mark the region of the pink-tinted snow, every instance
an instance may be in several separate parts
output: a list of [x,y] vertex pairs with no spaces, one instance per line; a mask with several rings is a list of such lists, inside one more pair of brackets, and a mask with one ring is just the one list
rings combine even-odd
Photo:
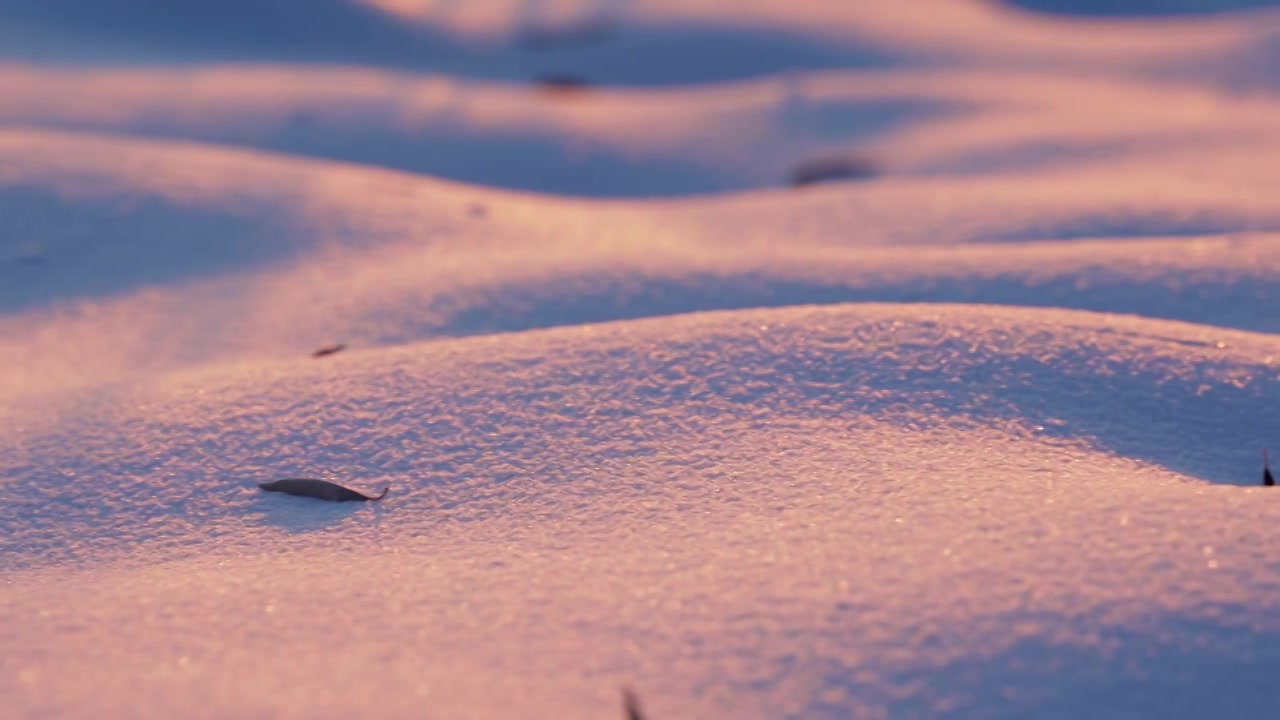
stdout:
[[[1280,495],[1262,485],[1261,449],[1280,442],[1280,7],[1257,0],[914,0],[900,3],[781,0],[306,0],[0,0],[0,649],[0,718],[623,718],[621,688],[634,688],[649,718],[1269,718],[1280,708]],[[259,491],[258,481],[311,476],[389,495],[377,503],[332,503]],[[845,163],[851,178],[792,188],[797,168]],[[532,82],[546,76],[583,80],[568,91]]]

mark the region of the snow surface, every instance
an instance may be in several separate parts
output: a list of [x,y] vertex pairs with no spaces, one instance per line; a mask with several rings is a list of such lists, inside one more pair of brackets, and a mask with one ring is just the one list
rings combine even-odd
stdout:
[[[649,718],[1269,718],[1280,712],[1280,501],[1261,481],[1260,448],[1280,445],[1280,8],[1255,0],[916,0],[900,3],[785,0],[484,0],[0,0],[0,504],[0,718],[621,718],[621,688],[634,688]],[[383,502],[336,504],[260,491],[255,483],[298,475],[391,492]],[[790,188],[797,166],[830,158],[854,160],[861,178]],[[537,84],[547,73],[586,81],[576,89]],[[311,352],[340,341],[347,349],[319,360]]]

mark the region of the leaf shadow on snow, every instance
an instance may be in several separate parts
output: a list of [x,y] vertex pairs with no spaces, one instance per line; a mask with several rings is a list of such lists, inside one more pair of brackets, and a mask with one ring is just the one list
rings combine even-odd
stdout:
[[371,514],[375,522],[380,519],[380,508],[372,504],[359,502],[329,502],[312,498],[287,496],[282,494],[261,492],[250,505],[246,520],[279,528],[291,534],[303,534],[336,527],[362,513]]

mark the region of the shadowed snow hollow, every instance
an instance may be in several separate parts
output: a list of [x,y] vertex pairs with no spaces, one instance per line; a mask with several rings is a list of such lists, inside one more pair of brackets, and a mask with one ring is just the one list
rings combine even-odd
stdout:
[[[497,192],[371,169],[196,145],[29,131],[0,132],[0,206],[14,231],[0,238],[1,359],[12,372],[0,378],[0,388],[9,395],[134,378],[174,369],[250,359],[300,357],[339,339],[355,347],[716,309],[861,301],[938,301],[1060,306],[1141,314],[1264,331],[1280,328],[1280,247],[1274,234],[1246,231],[1280,227],[1280,212],[1262,178],[1225,171],[1217,179],[1173,178],[1143,164],[960,182],[928,178],[782,194],[741,195],[700,202],[600,204]],[[1173,229],[1189,237],[1161,237]]]

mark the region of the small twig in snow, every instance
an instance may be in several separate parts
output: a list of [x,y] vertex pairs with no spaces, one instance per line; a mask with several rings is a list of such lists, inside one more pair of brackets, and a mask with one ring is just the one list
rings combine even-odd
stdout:
[[626,720],[644,720],[644,716],[637,697],[630,688],[624,687],[622,692],[623,696],[623,702]]

